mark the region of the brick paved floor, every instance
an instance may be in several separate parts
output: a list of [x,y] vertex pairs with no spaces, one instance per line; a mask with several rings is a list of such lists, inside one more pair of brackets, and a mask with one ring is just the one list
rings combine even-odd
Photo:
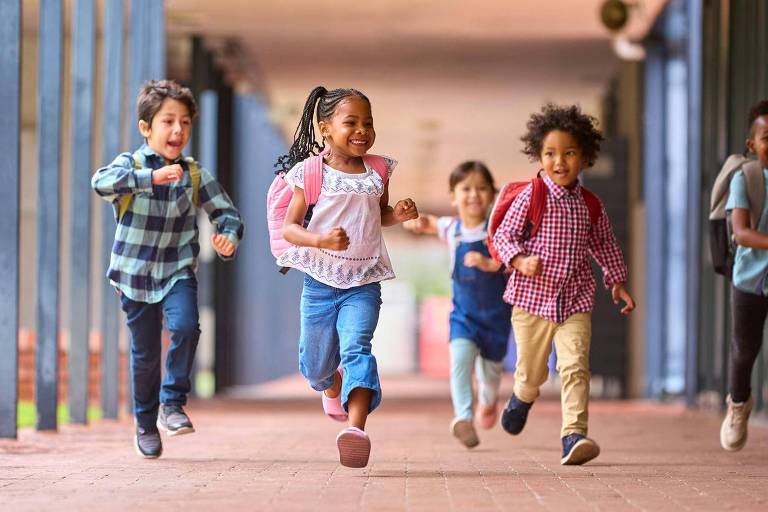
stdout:
[[446,381],[412,378],[384,378],[384,405],[368,420],[373,446],[370,467],[357,471],[338,466],[334,438],[340,426],[321,415],[319,400],[297,377],[243,393],[252,399],[225,399],[193,403],[189,410],[199,432],[165,441],[165,455],[157,461],[139,459],[131,445],[132,423],[104,421],[88,427],[64,426],[57,435],[23,430],[18,441],[0,441],[0,511],[43,510],[147,510],[390,511],[609,510],[768,510],[768,428],[752,424],[747,449],[733,455],[720,450],[718,439],[719,419],[711,413],[692,413],[679,406],[637,402],[592,402],[590,434],[602,445],[603,455],[584,467],[560,467],[559,402],[542,399],[534,407],[526,430],[520,437],[511,437],[498,428],[481,434],[481,446],[469,452],[447,434],[451,414]]

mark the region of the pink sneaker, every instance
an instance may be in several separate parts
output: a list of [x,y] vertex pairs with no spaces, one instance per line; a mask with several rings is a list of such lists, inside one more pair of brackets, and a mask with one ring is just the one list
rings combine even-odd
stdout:
[[[348,419],[348,414],[344,409],[341,402],[341,390],[335,398],[329,398],[324,391],[321,392],[323,410],[330,418],[340,422],[346,422]],[[337,371],[340,381],[343,375],[341,367]]]
[[498,402],[490,405],[479,403],[477,407],[476,414],[477,421],[480,426],[485,429],[491,429],[496,423],[498,416]]
[[363,468],[368,464],[371,447],[370,439],[366,433],[358,428],[354,427],[349,427],[339,432],[336,439],[339,455],[340,464],[346,467],[355,468]]

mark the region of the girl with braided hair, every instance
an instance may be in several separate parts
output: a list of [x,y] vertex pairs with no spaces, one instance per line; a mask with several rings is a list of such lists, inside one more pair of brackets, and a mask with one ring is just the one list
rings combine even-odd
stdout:
[[[305,273],[300,306],[301,326],[299,345],[299,368],[313,389],[321,392],[323,407],[327,415],[338,421],[348,421],[348,426],[337,435],[340,464],[350,467],[366,467],[370,452],[370,439],[364,431],[367,417],[380,403],[381,395],[376,360],[371,351],[371,342],[378,319],[381,302],[380,281],[395,278],[380,228],[418,217],[417,205],[410,199],[399,200],[394,207],[389,206],[388,181],[396,164],[393,159],[366,154],[376,140],[370,101],[363,93],[354,89],[327,90],[317,86],[308,97],[289,152],[278,159],[276,166],[286,173],[284,179],[294,190],[285,219],[282,238],[293,245],[278,257],[278,265],[295,268]],[[321,178],[319,194],[313,205],[309,204],[312,162],[317,163]],[[315,111],[323,147],[315,140]],[[313,214],[305,228],[305,218],[311,205]],[[318,162],[317,152],[323,160]]]

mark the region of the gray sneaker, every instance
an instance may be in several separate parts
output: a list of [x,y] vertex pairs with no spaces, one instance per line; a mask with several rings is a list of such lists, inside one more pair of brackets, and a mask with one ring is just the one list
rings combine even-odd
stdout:
[[147,429],[137,426],[134,442],[135,448],[138,454],[145,458],[150,459],[158,458],[162,453],[162,444],[159,432],[154,427]]
[[450,425],[450,430],[454,437],[456,437],[466,448],[474,448],[480,443],[472,420],[455,417]]
[[196,432],[189,418],[180,405],[172,405],[160,404],[157,422],[157,427],[168,435],[173,436]]
[[727,409],[727,413],[722,424],[720,434],[720,440],[722,448],[729,451],[737,451],[742,449],[746,443],[747,439],[747,431],[748,421],[752,407],[752,400],[751,396],[746,402],[737,403],[733,402],[730,394],[726,397]]

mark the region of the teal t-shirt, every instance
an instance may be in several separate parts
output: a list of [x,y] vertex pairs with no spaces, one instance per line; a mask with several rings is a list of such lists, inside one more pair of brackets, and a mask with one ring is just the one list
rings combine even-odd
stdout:
[[[768,251],[741,246],[737,246],[733,271],[733,283],[735,287],[742,291],[758,295],[768,296]],[[737,171],[731,180],[726,210],[737,208],[750,209],[746,187],[746,181],[742,171]],[[757,229],[761,232],[768,234],[768,199],[759,218]],[[763,169],[766,191],[766,197],[768,197],[768,169]]]

